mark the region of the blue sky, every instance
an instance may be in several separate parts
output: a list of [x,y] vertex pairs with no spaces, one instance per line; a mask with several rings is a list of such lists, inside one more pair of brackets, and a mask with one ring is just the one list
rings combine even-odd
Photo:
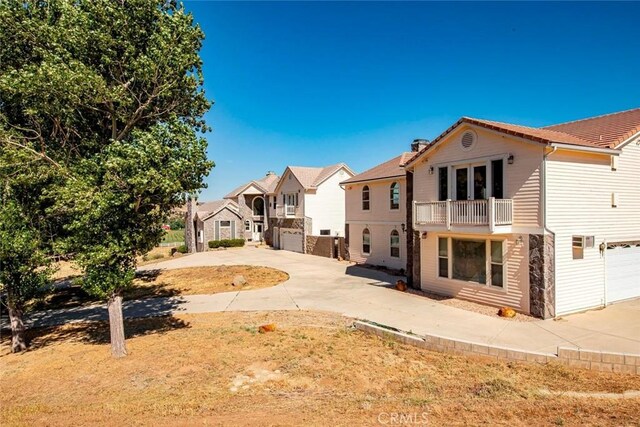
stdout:
[[186,1],[186,5],[206,34],[202,53],[206,94],[216,102],[206,118],[215,131],[208,134],[209,157],[216,162],[200,200],[218,199],[239,184],[262,177],[269,169],[281,173],[287,165],[316,166],[345,162],[359,173],[408,149],[413,138],[433,139],[463,115],[534,126],[541,126],[640,106],[640,3],[550,3],[312,2],[230,2]]

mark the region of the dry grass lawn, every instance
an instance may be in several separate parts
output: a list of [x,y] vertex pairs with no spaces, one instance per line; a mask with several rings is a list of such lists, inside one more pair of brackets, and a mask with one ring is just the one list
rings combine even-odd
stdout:
[[[134,299],[151,296],[184,295],[211,294],[232,291],[258,289],[273,286],[288,280],[288,274],[282,271],[273,268],[257,266],[235,265],[227,266],[222,266],[185,268],[168,270],[152,270],[139,273],[138,278],[135,279],[133,288],[126,295],[126,299]],[[247,283],[240,288],[232,285],[233,280],[236,275],[242,275]]]
[[[129,300],[152,297],[204,294],[211,294],[230,291],[250,290],[273,286],[288,280],[288,274],[282,271],[267,267],[235,265],[231,266],[197,267],[168,270],[150,270],[139,273],[132,287],[125,292],[124,299]],[[67,287],[56,289],[41,298],[33,300],[29,304],[30,309],[35,311],[48,309],[71,308],[100,301],[89,295],[77,283]],[[236,275],[242,275],[247,282],[243,287],[236,287],[232,285],[233,280]]]
[[[32,331],[33,350],[21,355],[8,354],[6,337],[0,348],[0,417],[3,425],[151,425],[155,426],[198,425],[378,425],[378,419],[388,424],[393,412],[421,421],[423,414],[430,425],[615,425],[637,425],[640,414],[640,399],[611,399],[551,397],[540,394],[541,388],[556,391],[615,392],[640,389],[640,377],[569,369],[558,365],[544,366],[498,362],[430,352],[371,336],[350,328],[350,320],[333,314],[308,312],[252,312],[207,314],[127,321],[129,357],[118,360],[110,358],[106,324],[78,324]],[[258,325],[274,322],[278,330],[265,334],[256,333]]]

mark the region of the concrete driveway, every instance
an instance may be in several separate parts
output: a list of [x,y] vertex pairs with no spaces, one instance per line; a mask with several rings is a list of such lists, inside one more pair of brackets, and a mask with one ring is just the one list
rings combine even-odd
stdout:
[[[234,311],[275,310],[320,310],[336,312],[351,317],[368,320],[420,335],[430,334],[452,339],[522,350],[555,354],[559,345],[570,347],[613,352],[640,353],[640,300],[615,305],[608,308],[570,316],[557,320],[518,322],[497,318],[444,305],[420,296],[400,292],[389,288],[398,278],[393,276],[329,259],[285,251],[249,247],[200,253],[140,268],[145,270],[205,266],[242,264],[268,266],[286,271],[290,276],[289,281],[274,287],[250,291],[168,298],[158,298],[128,302],[125,306],[125,317],[136,317],[184,312],[192,313]],[[32,314],[32,324],[64,323],[69,321],[106,318],[106,311],[102,305],[71,310],[36,313]]]

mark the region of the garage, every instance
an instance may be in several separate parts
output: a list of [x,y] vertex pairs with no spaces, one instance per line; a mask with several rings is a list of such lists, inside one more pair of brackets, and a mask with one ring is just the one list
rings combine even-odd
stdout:
[[606,261],[606,297],[607,303],[611,303],[637,297],[640,297],[640,242],[620,242],[607,244]]
[[280,249],[296,252],[303,253],[303,235],[302,230],[298,229],[280,229]]

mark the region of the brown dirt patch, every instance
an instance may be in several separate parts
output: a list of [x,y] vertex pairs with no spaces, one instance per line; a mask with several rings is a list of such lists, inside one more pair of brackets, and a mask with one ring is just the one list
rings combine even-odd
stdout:
[[[107,326],[101,323],[80,324],[30,331],[35,349],[21,355],[9,355],[6,337],[0,346],[0,417],[4,425],[67,424],[180,425],[206,424],[221,425],[373,425],[395,414],[425,416],[429,425],[633,425],[640,414],[640,399],[587,399],[541,395],[538,390],[608,392],[640,389],[640,377],[569,369],[562,366],[507,363],[430,352],[372,336],[350,328],[351,320],[334,314],[311,312],[253,312],[206,314],[128,321],[127,326],[129,357],[115,361],[109,354]],[[275,322],[279,329],[269,334],[257,334],[258,325]]]

